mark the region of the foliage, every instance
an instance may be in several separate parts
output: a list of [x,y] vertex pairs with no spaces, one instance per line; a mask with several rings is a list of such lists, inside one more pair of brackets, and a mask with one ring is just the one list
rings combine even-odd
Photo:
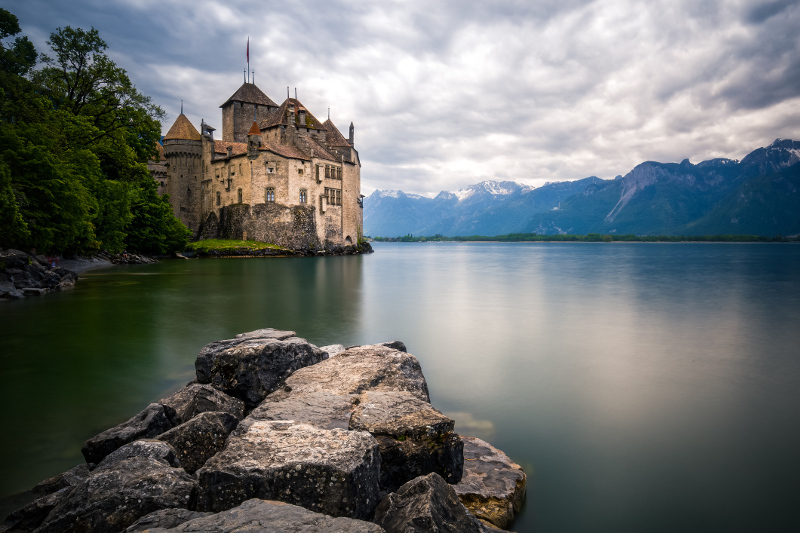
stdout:
[[222,253],[231,252],[235,252],[241,250],[247,250],[254,251],[268,249],[284,250],[284,248],[273,244],[250,240],[235,240],[213,239],[208,239],[195,242],[189,244],[186,249],[202,254],[208,254],[214,252]]
[[[34,248],[41,253],[70,251],[89,252],[98,250],[160,253],[184,249],[190,232],[174,215],[167,198],[158,196],[156,184],[147,170],[146,160],[155,156],[164,112],[136,89],[125,71],[107,57],[106,44],[95,29],[57,28],[48,41],[54,56],[39,55],[25,36],[7,40],[20,32],[17,18],[6,10],[0,8],[0,246],[27,249]],[[35,71],[37,58],[41,58],[43,67]]]

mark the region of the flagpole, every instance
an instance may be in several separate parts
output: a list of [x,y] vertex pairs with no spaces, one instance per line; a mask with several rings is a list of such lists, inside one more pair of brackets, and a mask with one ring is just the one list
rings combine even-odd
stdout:
[[246,51],[247,59],[248,79],[248,83],[250,80],[250,76],[249,57],[249,37],[248,35],[247,44],[247,53]]

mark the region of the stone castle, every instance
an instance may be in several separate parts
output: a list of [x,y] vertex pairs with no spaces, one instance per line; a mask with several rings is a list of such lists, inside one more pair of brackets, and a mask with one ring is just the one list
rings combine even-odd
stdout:
[[215,128],[202,121],[199,132],[182,112],[158,146],[161,161],[149,163],[150,171],[159,186],[159,193],[168,193],[176,216],[191,230],[196,239],[212,238],[250,239],[298,249],[317,249],[326,247],[356,245],[363,233],[363,219],[359,156],[354,147],[354,125],[350,125],[349,138],[345,138],[329,118],[322,124],[297,98],[288,98],[279,106],[254,84],[246,82],[222,104],[222,140],[214,139]]

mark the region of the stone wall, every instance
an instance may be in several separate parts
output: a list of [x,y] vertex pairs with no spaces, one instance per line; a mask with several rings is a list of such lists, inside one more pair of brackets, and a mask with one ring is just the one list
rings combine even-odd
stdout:
[[313,207],[287,206],[272,202],[252,205],[240,204],[225,206],[219,210],[219,217],[213,212],[207,218],[200,233],[203,238],[238,239],[257,240],[293,249],[318,248],[321,244],[317,237],[317,231]]

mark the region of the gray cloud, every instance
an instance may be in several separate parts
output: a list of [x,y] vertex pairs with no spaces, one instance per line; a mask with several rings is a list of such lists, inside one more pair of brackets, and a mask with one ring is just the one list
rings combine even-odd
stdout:
[[444,189],[456,189],[483,179],[509,179],[532,184],[597,175],[608,179],[645,160],[675,161],[725,157],[737,158],[777,137],[800,137],[800,8],[795,1],[755,2],[664,0],[643,3],[633,0],[507,1],[274,1],[260,2],[196,0],[75,0],[68,2],[31,0],[7,8],[19,16],[23,29],[43,51],[48,33],[58,26],[96,27],[109,43],[111,56],[128,71],[138,87],[168,111],[172,123],[183,98],[189,119],[219,125],[219,105],[240,86],[247,35],[251,40],[251,60],[259,87],[280,103],[288,86],[298,88],[300,99],[323,120],[330,105],[332,120],[345,132],[351,120],[355,123],[365,193],[377,188],[432,194]]

